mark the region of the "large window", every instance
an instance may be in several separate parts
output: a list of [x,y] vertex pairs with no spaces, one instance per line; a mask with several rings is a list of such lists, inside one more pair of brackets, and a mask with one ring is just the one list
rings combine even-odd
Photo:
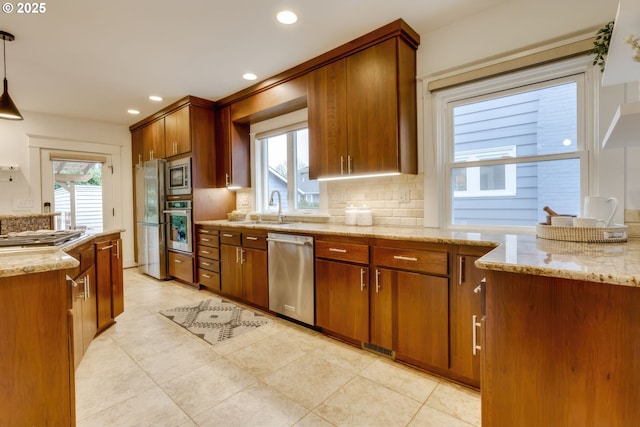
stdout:
[[320,190],[318,181],[309,179],[308,128],[302,127],[262,138],[258,137],[258,142],[262,147],[262,186],[264,190],[262,199],[264,203],[263,212],[274,208],[268,205],[272,192],[277,191],[281,194],[282,204],[282,211],[318,210],[320,206]]
[[[277,203],[278,197],[270,197],[275,192],[279,192],[282,205],[282,211],[288,213],[317,214],[326,212],[326,203],[321,196],[322,184],[309,178],[309,134],[306,121],[306,110],[252,125],[252,133],[254,133],[254,160],[256,167],[255,185],[257,210],[261,212],[272,212],[278,209]],[[274,200],[274,204],[269,204],[270,200]],[[304,121],[299,120],[304,116]]]
[[547,219],[543,207],[548,206],[560,213],[579,214],[586,172],[587,158],[585,144],[585,66],[560,66],[556,64],[545,68],[452,89],[439,95],[442,110],[441,124],[445,141],[445,158],[444,165],[447,193],[446,202],[449,224],[456,226],[532,226]]

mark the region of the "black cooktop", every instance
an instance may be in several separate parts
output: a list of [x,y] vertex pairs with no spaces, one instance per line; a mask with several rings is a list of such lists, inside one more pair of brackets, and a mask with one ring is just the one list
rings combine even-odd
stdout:
[[47,246],[60,245],[82,235],[83,231],[81,230],[39,230],[37,231],[32,231],[15,233],[11,233],[4,235],[0,235],[0,247],[13,246]]

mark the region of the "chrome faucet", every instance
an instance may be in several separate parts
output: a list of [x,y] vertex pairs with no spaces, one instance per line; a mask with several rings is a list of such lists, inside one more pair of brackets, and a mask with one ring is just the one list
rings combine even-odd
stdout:
[[270,196],[268,204],[269,206],[273,206],[274,204],[274,194],[277,195],[278,201],[278,223],[282,223],[284,222],[284,218],[282,214],[281,197],[281,193],[277,190],[273,190],[270,195]]

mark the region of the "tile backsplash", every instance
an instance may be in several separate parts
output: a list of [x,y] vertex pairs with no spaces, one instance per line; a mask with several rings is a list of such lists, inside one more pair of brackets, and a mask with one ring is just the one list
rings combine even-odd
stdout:
[[424,226],[424,174],[404,175],[328,182],[328,205],[332,223],[344,223],[345,209],[351,205],[358,207],[365,205],[372,210],[373,225],[404,226]]
[[[342,181],[331,181],[327,183],[328,195],[329,222],[341,224],[345,219],[345,209],[349,206],[361,207],[365,205],[372,210],[373,225],[404,226],[424,226],[424,174],[419,174],[346,180]],[[251,189],[245,189],[236,191],[236,209],[241,212],[249,213],[254,211]]]
[[624,222],[626,226],[627,224],[628,230],[628,237],[640,237],[640,210],[636,210],[626,209],[624,212]]

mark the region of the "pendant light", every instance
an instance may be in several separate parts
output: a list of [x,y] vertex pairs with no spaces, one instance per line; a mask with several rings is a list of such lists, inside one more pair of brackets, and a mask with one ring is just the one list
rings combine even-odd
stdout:
[[3,40],[4,75],[4,90],[0,98],[0,119],[17,120],[24,120],[18,109],[12,100],[8,92],[8,83],[6,77],[6,41],[12,41],[16,38],[11,34],[0,30],[0,36]]

